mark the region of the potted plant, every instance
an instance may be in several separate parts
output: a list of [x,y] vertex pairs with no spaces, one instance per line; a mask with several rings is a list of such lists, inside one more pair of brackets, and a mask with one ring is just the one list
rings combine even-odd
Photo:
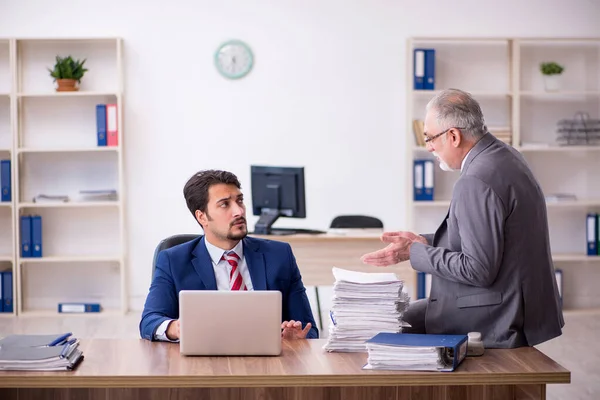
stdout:
[[78,60],[74,60],[71,56],[65,57],[56,56],[56,62],[53,69],[47,68],[57,85],[56,91],[76,91],[80,88],[77,85],[81,83],[81,79],[88,70],[84,68],[85,59],[82,61]]
[[564,67],[555,62],[544,62],[540,65],[540,69],[544,77],[545,87],[546,91],[558,91],[560,88],[560,77],[564,69]]

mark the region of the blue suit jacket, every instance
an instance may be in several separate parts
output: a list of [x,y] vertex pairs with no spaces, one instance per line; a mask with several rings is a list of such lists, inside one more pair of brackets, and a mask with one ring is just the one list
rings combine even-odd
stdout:
[[[166,319],[179,319],[178,293],[182,290],[218,290],[211,259],[203,236],[193,240],[162,251],[158,255],[155,273],[145,304],[139,328],[142,339],[153,340],[155,331]],[[282,294],[282,321],[291,320],[301,321],[304,327],[309,322],[313,325],[306,338],[318,338],[318,332],[297,264],[290,245],[282,242],[246,237],[243,241],[245,257],[254,290],[279,290]]]

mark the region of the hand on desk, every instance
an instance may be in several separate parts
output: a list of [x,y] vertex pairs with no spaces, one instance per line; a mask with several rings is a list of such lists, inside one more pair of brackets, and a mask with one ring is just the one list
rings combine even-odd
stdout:
[[166,335],[168,339],[173,340],[179,340],[180,338],[180,325],[179,320],[175,320],[170,323],[169,324],[166,331]]
[[282,330],[282,339],[304,339],[310,330],[312,326],[310,322],[307,323],[304,329],[302,329],[302,323],[299,321],[290,320],[292,321],[284,321],[281,326]]
[[382,249],[371,253],[366,254],[361,257],[361,261],[366,264],[374,266],[387,266],[406,261],[410,258],[410,246],[415,242],[426,244],[428,244],[426,239],[424,237],[411,232],[402,232],[385,232],[382,236],[381,240],[385,243],[389,243],[389,245]]

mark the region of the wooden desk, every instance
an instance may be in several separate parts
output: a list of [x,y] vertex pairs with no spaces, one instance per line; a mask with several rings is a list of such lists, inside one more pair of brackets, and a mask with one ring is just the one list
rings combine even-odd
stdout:
[[570,383],[570,372],[534,348],[524,348],[509,350],[488,350],[483,357],[466,359],[453,373],[386,371],[362,371],[366,358],[366,353],[328,353],[322,350],[325,339],[283,342],[283,354],[279,357],[180,357],[178,344],[158,343],[133,339],[83,340],[81,346],[86,358],[74,372],[0,372],[0,400],[99,399],[313,399],[384,399],[388,400],[403,399],[544,399],[546,383]]
[[307,286],[318,286],[333,285],[335,280],[331,271],[332,267],[336,267],[363,272],[395,272],[400,279],[404,280],[406,285],[416,290],[416,274],[408,262],[384,268],[365,265],[359,260],[362,255],[384,248],[387,244],[383,243],[380,239],[382,232],[367,234],[340,235],[326,234],[312,235],[254,236],[262,238],[286,242],[291,245],[302,275],[303,283]]

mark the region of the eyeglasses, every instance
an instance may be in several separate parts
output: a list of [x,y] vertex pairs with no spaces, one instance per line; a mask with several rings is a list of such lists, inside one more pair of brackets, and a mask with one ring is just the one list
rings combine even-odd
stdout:
[[424,140],[426,144],[432,141],[437,138],[446,133],[452,129],[464,129],[466,128],[456,127],[451,127],[431,137],[428,137],[426,134]]

